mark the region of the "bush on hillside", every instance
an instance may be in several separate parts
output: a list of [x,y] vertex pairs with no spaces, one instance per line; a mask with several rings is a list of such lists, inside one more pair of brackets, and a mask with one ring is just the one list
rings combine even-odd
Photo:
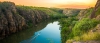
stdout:
[[88,32],[89,30],[95,27],[98,23],[99,22],[93,19],[83,18],[85,19],[83,19],[75,24],[74,28],[72,30],[74,36],[78,36],[83,34],[84,33]]

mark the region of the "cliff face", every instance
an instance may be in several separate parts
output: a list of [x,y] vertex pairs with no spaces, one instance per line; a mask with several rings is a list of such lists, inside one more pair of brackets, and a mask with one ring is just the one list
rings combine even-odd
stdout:
[[[91,18],[95,18],[96,20],[100,21],[100,0],[98,0],[96,4],[94,9],[93,10],[92,15],[91,13]],[[94,29],[95,31],[100,33],[100,22]]]
[[80,9],[73,9],[67,8],[63,10],[63,13],[67,16],[73,16],[77,15],[80,11]]
[[[0,37],[1,37],[11,34],[9,33],[14,33],[20,31],[18,30],[22,30],[22,28],[26,27],[26,23],[24,18],[18,14],[17,14],[16,10],[15,5],[14,3],[10,3],[4,2],[5,3],[0,3]],[[2,7],[1,8],[1,6],[2,6]],[[4,6],[4,7],[3,8],[3,6]]]
[[77,17],[79,18],[77,19],[88,18],[86,17],[93,19],[91,18],[95,18],[99,20],[100,15],[99,17],[100,13],[100,0],[98,0],[94,8],[85,9],[80,11]]
[[33,25],[35,25],[41,21],[42,21],[49,18],[49,16],[45,13],[41,11],[37,10],[24,10],[17,7],[15,5],[13,2],[0,2],[0,39],[1,39],[11,34],[22,30],[23,29],[24,29],[28,27],[29,23],[33,23]]
[[91,14],[90,18],[94,18],[100,14],[100,0],[97,0],[97,2],[92,13]]
[[17,7],[17,11],[23,18],[24,16],[24,18],[28,25],[28,23],[31,23],[36,24],[40,22],[41,21],[45,20],[49,18],[48,14],[45,13],[45,12],[38,10],[26,9],[28,10],[22,9],[24,8]]

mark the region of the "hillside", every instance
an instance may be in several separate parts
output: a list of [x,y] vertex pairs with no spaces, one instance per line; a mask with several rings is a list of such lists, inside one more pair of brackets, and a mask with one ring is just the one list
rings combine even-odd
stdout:
[[100,43],[100,0],[98,0],[94,8],[90,8],[86,9],[80,11],[79,14],[78,14],[75,16],[68,18],[64,18],[58,21],[61,22],[58,24],[60,24],[62,29],[61,30],[62,43]]

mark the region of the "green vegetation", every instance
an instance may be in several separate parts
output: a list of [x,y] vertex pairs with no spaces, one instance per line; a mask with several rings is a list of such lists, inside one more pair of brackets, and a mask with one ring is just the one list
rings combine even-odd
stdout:
[[[40,20],[37,17],[42,16],[45,17],[47,15],[49,16],[49,19],[60,19],[60,18],[63,18],[66,17],[64,14],[62,13],[63,11],[62,9],[58,9],[58,8],[32,7],[32,6],[21,6],[21,5],[18,5],[16,6],[16,9],[19,9],[17,10],[21,16],[21,14],[24,14],[25,15],[26,14],[28,16],[27,14],[30,14],[32,16],[32,15],[34,16],[32,19],[34,19],[34,17],[38,19],[35,19],[36,21],[32,24],[32,20],[31,19],[28,19],[27,24],[28,24],[28,27],[32,27],[33,26],[33,24],[37,24],[38,22],[37,20]],[[27,12],[24,14],[24,12]],[[44,16],[43,14],[45,14]],[[45,18],[44,20],[46,20]],[[21,11],[23,11],[21,12]],[[37,14],[39,14],[37,15]],[[40,15],[38,16],[38,15]],[[22,12],[23,12],[23,13]]]
[[[60,23],[59,24],[61,25],[61,28],[62,30],[61,30],[62,43],[68,42],[67,43],[72,43],[73,41],[92,41],[92,40],[100,40],[99,36],[100,37],[100,33],[97,32],[91,32],[91,30],[95,29],[96,26],[99,24],[100,24],[99,20],[96,20],[96,19],[90,19],[88,18],[92,12],[93,8],[90,8],[85,11],[84,13],[86,13],[83,18],[79,20],[77,19],[77,16],[74,16],[74,17],[69,17],[69,18],[62,18],[61,20],[59,20]],[[87,12],[87,13],[86,12]],[[96,31],[96,30],[95,30]]]
[[0,9],[5,9],[8,5],[9,7],[9,3],[7,2],[2,2],[4,3],[0,2]]
[[85,18],[77,22],[73,28],[72,27],[72,31],[74,35],[75,36],[79,36],[87,32],[89,32],[87,31],[95,27],[98,23],[98,21],[89,19],[87,18]]
[[92,13],[93,9],[92,7],[88,9],[86,9],[86,12],[84,16],[87,17]]
[[[62,30],[61,29],[62,42],[63,43],[67,40],[71,39],[80,41],[80,40],[84,39],[83,42],[85,39],[85,38],[89,37],[90,34],[88,32],[95,27],[96,27],[96,26],[99,22],[97,20],[85,18],[79,21],[77,20],[79,19],[76,19],[72,17],[73,18],[62,19],[61,18],[60,23]],[[97,37],[98,35],[99,34],[94,34],[96,33],[92,34],[93,35],[94,35],[92,39],[86,39],[88,40],[92,40],[97,38],[98,39]],[[88,33],[88,34],[87,35],[87,33]],[[91,37],[92,37],[92,36],[91,35]],[[83,39],[80,39],[81,38]],[[99,35],[99,36],[100,36],[100,35]]]
[[[72,41],[90,41],[90,40],[100,40],[99,36],[100,37],[100,33],[97,32],[91,32],[92,29],[95,29],[96,26],[97,26],[98,24],[100,24],[99,20],[96,20],[96,19],[89,19],[89,17],[93,10],[93,8],[86,9],[86,11],[84,9],[83,12],[81,12],[79,16],[77,16],[80,11],[80,10],[75,10],[75,9],[73,9],[71,10],[70,8],[69,11],[68,11],[68,9],[67,10],[65,10],[65,12],[64,11],[65,15],[63,14],[63,10],[58,8],[32,7],[32,6],[21,6],[21,5],[18,5],[16,7],[13,2],[8,3],[8,2],[4,2],[2,3],[0,2],[0,12],[1,14],[4,13],[5,15],[8,16],[8,15],[6,15],[7,11],[10,11],[12,15],[13,13],[14,17],[13,18],[15,17],[15,15],[18,15],[16,16],[17,18],[13,20],[17,20],[17,18],[19,18],[18,20],[20,21],[23,19],[19,20],[20,18],[19,17],[21,17],[25,19],[26,24],[27,24],[28,28],[32,28],[34,24],[35,26],[37,26],[38,22],[42,21],[42,20],[44,20],[50,17],[50,19],[61,19],[59,20],[60,23],[59,23],[61,25],[61,37],[62,37],[62,43],[65,43],[67,41],[67,43],[72,43]],[[96,16],[100,14],[100,8],[97,9]],[[70,16],[67,19],[65,15]],[[82,19],[78,19],[78,17]],[[67,12],[69,15],[67,15]],[[68,12],[70,12],[69,14]],[[0,15],[0,17],[2,16]],[[13,6],[11,7],[11,6]],[[20,11],[22,11],[20,12]],[[48,17],[48,16],[50,16]],[[9,13],[9,12],[8,12]],[[10,15],[10,14],[9,14]],[[17,16],[18,16],[18,17]],[[82,17],[82,18],[81,17]],[[99,19],[99,18],[98,18]]]
[[38,7],[26,6],[17,6],[16,5],[17,9],[30,10],[37,10],[42,11],[48,15],[53,19],[59,19],[57,18],[67,17],[62,13],[63,11],[64,10],[57,8],[48,8],[42,7]]
[[61,29],[61,31],[62,43],[65,43],[65,41],[71,38],[72,38],[72,29],[77,22],[79,20],[75,18],[77,17],[72,17],[70,18],[64,18],[58,21],[61,23],[59,23],[61,26],[62,31]]

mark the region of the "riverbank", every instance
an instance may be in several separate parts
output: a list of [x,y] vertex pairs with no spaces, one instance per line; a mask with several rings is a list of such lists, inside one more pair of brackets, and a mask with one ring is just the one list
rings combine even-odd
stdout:
[[45,20],[47,21],[43,21],[37,24],[37,26],[32,26],[28,29],[25,29],[16,33],[12,34],[1,40],[0,39],[0,43],[19,43],[24,40],[26,40],[30,38],[36,34],[34,33],[43,29],[50,23],[52,23],[56,21],[57,20]]

